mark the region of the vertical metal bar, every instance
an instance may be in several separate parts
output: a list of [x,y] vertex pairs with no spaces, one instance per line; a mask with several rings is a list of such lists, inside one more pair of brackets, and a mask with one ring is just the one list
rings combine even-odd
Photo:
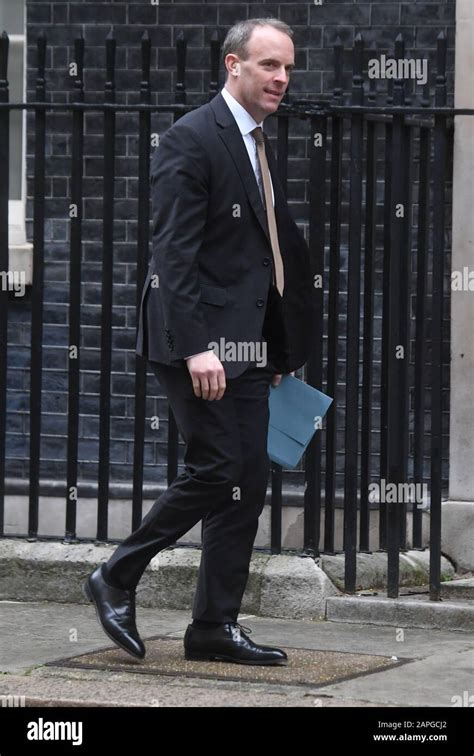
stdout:
[[[434,215],[433,230],[432,314],[432,376],[431,399],[431,498],[430,521],[430,600],[440,600],[441,556],[442,436],[442,357],[443,293],[443,282],[445,243],[445,190],[447,147],[446,117],[439,113],[435,116],[434,137],[433,206]],[[435,95],[435,107],[442,107],[446,105],[446,63],[447,41],[445,33],[441,31],[437,41],[437,69]]]
[[[187,42],[183,30],[177,35],[176,47],[177,70],[175,88],[175,104],[186,104],[186,87],[185,82]],[[178,430],[173,412],[168,403],[168,436],[167,459],[167,483],[169,487],[177,475],[178,465]],[[174,121],[178,120],[180,113],[174,112]]]
[[[73,110],[72,119],[71,201],[70,210],[71,231],[70,236],[69,326],[69,355],[68,400],[67,477],[65,541],[72,541],[76,536],[77,473],[78,457],[80,356],[81,261],[83,196],[83,159],[84,115],[82,110]],[[82,36],[74,41],[77,74],[74,84],[73,101],[81,104],[84,100],[83,78],[84,40]]]
[[[327,337],[328,339],[326,392],[333,400],[326,417],[325,513],[324,526],[324,551],[329,554],[334,552],[336,469],[337,407],[338,403],[337,388],[339,317],[340,255],[341,213],[341,180],[342,158],[343,118],[333,113],[332,118],[331,154],[329,253],[329,280]],[[341,104],[343,93],[343,54],[344,50],[341,40],[337,37],[334,47],[334,88],[331,103]]]
[[[384,208],[383,255],[382,308],[382,333],[381,366],[380,411],[380,445],[379,474],[380,480],[386,480],[387,476],[388,415],[388,351],[389,329],[389,282],[391,251],[390,227],[391,217],[392,147],[393,124],[390,122],[385,124],[385,158],[384,181]],[[384,501],[379,501],[379,550],[386,550],[387,529],[386,506]]]
[[[402,407],[404,400],[403,386],[405,377],[405,361],[407,357],[407,345],[401,332],[402,262],[404,238],[405,208],[403,165],[404,157],[404,114],[394,114],[393,119],[391,217],[391,248],[389,278],[389,330],[388,353],[388,418],[387,455],[387,484],[397,485],[403,481],[403,412]],[[387,522],[388,568],[387,591],[388,597],[398,597],[399,567],[399,519],[400,513],[398,497],[396,496],[387,501]],[[394,79],[394,106],[402,106],[404,102],[404,80]],[[403,57],[404,44],[402,35],[398,35],[395,44],[395,55],[397,59]]]
[[[408,482],[409,432],[409,382],[411,321],[409,312],[411,287],[411,242],[412,194],[412,126],[404,124],[402,134],[403,145],[401,157],[402,187],[405,217],[402,230],[403,232],[400,262],[400,327],[401,341],[405,349],[405,358],[401,361],[400,372],[402,377],[400,409],[402,424],[400,459],[400,478],[402,482]],[[399,510],[399,548],[405,551],[407,547],[407,502],[403,496],[398,504]]]
[[185,84],[186,64],[187,41],[183,31],[180,31],[176,40],[177,66],[175,89],[175,102],[178,104],[185,104],[186,100],[186,88]]
[[[43,323],[44,246],[45,186],[45,149],[46,113],[44,109],[35,109],[35,154],[34,177],[34,228],[33,232],[34,256],[31,302],[31,355],[30,400],[30,449],[29,472],[29,501],[28,534],[30,538],[37,536],[38,524],[40,458],[42,363]],[[46,38],[42,32],[37,39],[37,63],[36,102],[45,102],[45,72]]]
[[[0,536],[4,531],[4,513],[6,442],[6,406],[7,384],[7,346],[8,324],[8,285],[4,286],[0,285]],[[8,231],[9,215],[9,141],[10,113],[9,108],[0,109],[0,164],[3,168],[3,177],[0,183],[0,272],[5,278],[6,284],[9,268],[9,235]],[[0,103],[9,103],[8,68],[9,37],[4,31],[0,38]]]
[[[136,291],[136,322],[138,331],[138,324],[141,298],[148,263],[149,237],[150,163],[151,111],[140,111],[139,116],[138,201],[137,256]],[[144,450],[146,401],[146,376],[147,364],[146,359],[136,354],[135,361],[134,436],[132,514],[132,531],[136,530],[142,519]],[[140,90],[140,103],[151,104],[150,77],[150,59],[151,47],[148,32],[145,32],[142,38],[141,48],[142,64],[142,78]]]
[[270,550],[272,554],[280,554],[282,547],[282,466],[272,461],[271,466],[271,500],[270,523]]
[[[346,410],[345,445],[344,516],[345,584],[345,591],[355,593],[356,581],[357,515],[358,483],[358,437],[359,351],[361,238],[362,194],[363,134],[363,116],[353,112],[351,126],[351,159],[350,182],[349,235],[347,321]],[[362,76],[364,43],[362,37],[359,33],[355,39],[353,55],[353,72],[352,105],[362,105],[364,97]]]
[[[360,551],[369,551],[370,512],[369,507],[369,485],[371,473],[372,399],[373,393],[373,328],[374,306],[374,258],[376,223],[377,183],[376,165],[377,149],[377,130],[375,121],[368,121],[367,129],[366,200],[364,267],[364,295],[363,342],[361,444],[361,463],[359,545]],[[375,104],[376,100],[375,79],[370,79],[369,104]],[[372,44],[371,53],[376,54],[376,48]]]
[[[309,196],[309,246],[311,254],[315,304],[314,334],[311,351],[308,359],[306,380],[309,385],[322,390],[322,365],[324,314],[324,261],[325,239],[325,221],[327,120],[326,113],[311,117]],[[304,551],[309,554],[319,556],[321,509],[321,431],[317,431],[308,446],[305,456],[304,528]],[[314,417],[314,422],[318,428],[319,419]]]
[[[385,128],[384,214],[383,249],[384,247],[383,264],[382,305],[382,339],[381,364],[380,415],[380,446],[379,473],[380,481],[387,479],[388,414],[388,353],[389,331],[389,283],[391,248],[391,213],[392,201],[391,196],[392,174],[392,146],[393,122],[387,122]],[[386,505],[384,501],[379,501],[379,550],[385,550],[387,545],[387,526]],[[393,104],[393,80],[389,79],[387,83],[387,104]]]
[[[115,159],[116,114],[114,110],[108,109],[104,111],[103,132],[104,151],[103,164],[103,221],[101,315],[101,360],[100,393],[99,444],[98,505],[97,539],[101,541],[107,540],[110,461],[110,397],[113,284],[113,254]],[[106,40],[106,78],[104,94],[104,102],[110,104],[115,102],[115,63],[116,41],[111,30]]]
[[220,53],[221,47],[218,33],[216,29],[212,35],[210,41],[210,71],[209,94],[209,101],[219,92],[219,73]]
[[[430,129],[422,126],[419,131],[419,158],[417,252],[415,337],[414,406],[414,483],[422,486],[424,478],[424,441],[425,419],[426,329],[426,302],[427,262],[429,243],[429,188],[430,138]],[[413,548],[422,548],[422,511],[414,501],[412,513],[413,525],[412,540]],[[429,94],[429,80],[424,89],[422,104],[426,107],[430,105]]]
[[[270,547],[272,555],[281,553],[282,545],[282,500],[283,468],[278,464],[272,461],[270,478],[271,482],[270,523]],[[289,123],[287,118],[283,115],[278,115],[277,120],[277,165],[278,173],[285,195],[287,194],[287,174],[288,152],[288,129]]]

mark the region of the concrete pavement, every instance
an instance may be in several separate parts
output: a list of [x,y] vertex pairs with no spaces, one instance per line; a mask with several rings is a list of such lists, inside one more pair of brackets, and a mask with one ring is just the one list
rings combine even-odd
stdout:
[[[241,615],[238,620],[251,629],[254,642],[284,647],[296,668],[304,656],[299,649],[317,651],[317,665],[337,666],[335,683],[295,683],[263,679],[257,675],[235,680],[238,665],[211,664],[186,670],[177,654],[174,668],[156,666],[159,673],[142,673],[134,660],[111,643],[98,624],[92,605],[63,603],[0,601],[0,697],[24,696],[23,705],[77,706],[246,707],[250,706],[291,707],[337,706],[354,707],[452,707],[456,705],[473,705],[474,640],[471,634],[453,631],[324,621],[279,619]],[[161,638],[175,641],[173,648],[178,649],[190,618],[190,612],[137,607],[137,626],[149,650],[163,642],[146,639]],[[104,669],[68,667],[66,659],[111,648],[116,664]],[[367,671],[360,673],[360,663],[366,661]]]

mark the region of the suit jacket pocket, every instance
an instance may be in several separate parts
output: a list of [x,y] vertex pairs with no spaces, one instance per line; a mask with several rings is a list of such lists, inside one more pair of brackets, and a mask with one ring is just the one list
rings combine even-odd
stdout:
[[206,284],[201,284],[201,302],[218,306],[224,306],[227,300],[227,291],[224,287],[219,287]]

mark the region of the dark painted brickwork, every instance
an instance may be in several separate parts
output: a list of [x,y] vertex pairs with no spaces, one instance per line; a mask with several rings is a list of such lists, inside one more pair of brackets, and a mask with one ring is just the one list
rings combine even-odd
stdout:
[[[361,32],[368,43],[377,42],[379,52],[391,53],[394,38],[400,31],[406,40],[408,56],[434,60],[436,37],[443,29],[448,35],[448,88],[453,91],[455,1],[449,0],[356,2],[325,0],[322,6],[301,2],[160,2],[158,6],[139,0],[124,2],[54,1],[28,0],[28,98],[33,99],[35,82],[35,40],[41,29],[47,34],[47,89],[50,102],[68,102],[73,82],[67,67],[74,59],[73,39],[82,32],[85,38],[85,100],[101,102],[104,82],[104,40],[112,27],[117,43],[117,102],[138,102],[140,82],[140,39],[146,30],[152,41],[152,102],[172,102],[175,79],[175,39],[183,29],[188,40],[187,102],[196,106],[206,101],[209,82],[208,40],[216,29],[223,40],[229,25],[242,18],[273,15],[293,25],[297,67],[290,86],[293,96],[320,96],[332,92],[332,46],[338,34],[347,48],[352,46],[356,33]],[[67,216],[70,193],[71,118],[67,114],[48,115],[45,279],[42,478],[61,478],[65,475],[68,353],[69,221]],[[111,430],[112,481],[132,482],[133,441],[133,383],[135,331],[135,271],[137,224],[137,117],[121,113],[117,118],[114,248],[114,292]],[[100,303],[102,212],[102,115],[87,114],[85,139],[81,369],[80,479],[97,480],[100,347]],[[29,331],[30,313],[28,301],[12,303],[10,327],[7,476],[27,478],[28,438]],[[307,123],[292,123],[288,193],[295,219],[304,222],[307,217]],[[161,429],[147,432],[145,482],[164,481],[167,426],[166,404],[149,374],[147,416],[160,415]],[[33,118],[28,119],[28,194],[32,195]],[[163,132],[171,123],[167,116],[154,117],[152,131]],[[350,85],[350,55],[346,54],[346,90]],[[342,408],[338,448],[343,450]],[[28,204],[28,228],[31,235],[31,200]],[[341,380],[345,343],[341,338]],[[375,358],[380,360],[380,341],[376,341]],[[341,318],[341,335],[345,335],[345,314]],[[376,433],[374,448],[376,468],[378,441]],[[274,135],[274,125],[268,120],[268,132]],[[381,297],[377,298],[377,310],[380,315]],[[342,473],[343,455],[337,468]]]

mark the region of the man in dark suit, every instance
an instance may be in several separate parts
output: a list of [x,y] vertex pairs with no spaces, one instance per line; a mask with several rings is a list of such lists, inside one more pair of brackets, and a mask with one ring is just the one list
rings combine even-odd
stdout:
[[308,358],[314,293],[308,247],[290,214],[278,176],[273,152],[262,130],[263,120],[278,109],[295,63],[291,28],[276,19],[254,19],[236,24],[227,34],[223,51],[227,75],[225,88],[209,103],[183,116],[164,134],[152,159],[153,253],[142,296],[136,352],[146,357],[169,401],[185,444],[185,469],[154,504],[139,526],[85,582],[86,596],[95,603],[99,621],[113,641],[139,659],[146,653],[135,624],[135,589],[151,557],[180,538],[199,521],[203,521],[202,555],[192,615],[184,640],[186,659],[217,659],[249,664],[286,664],[287,656],[283,650],[255,644],[237,619],[248,576],[253,545],[265,499],[269,470],[267,448],[269,384],[278,385],[282,374],[298,369]]

